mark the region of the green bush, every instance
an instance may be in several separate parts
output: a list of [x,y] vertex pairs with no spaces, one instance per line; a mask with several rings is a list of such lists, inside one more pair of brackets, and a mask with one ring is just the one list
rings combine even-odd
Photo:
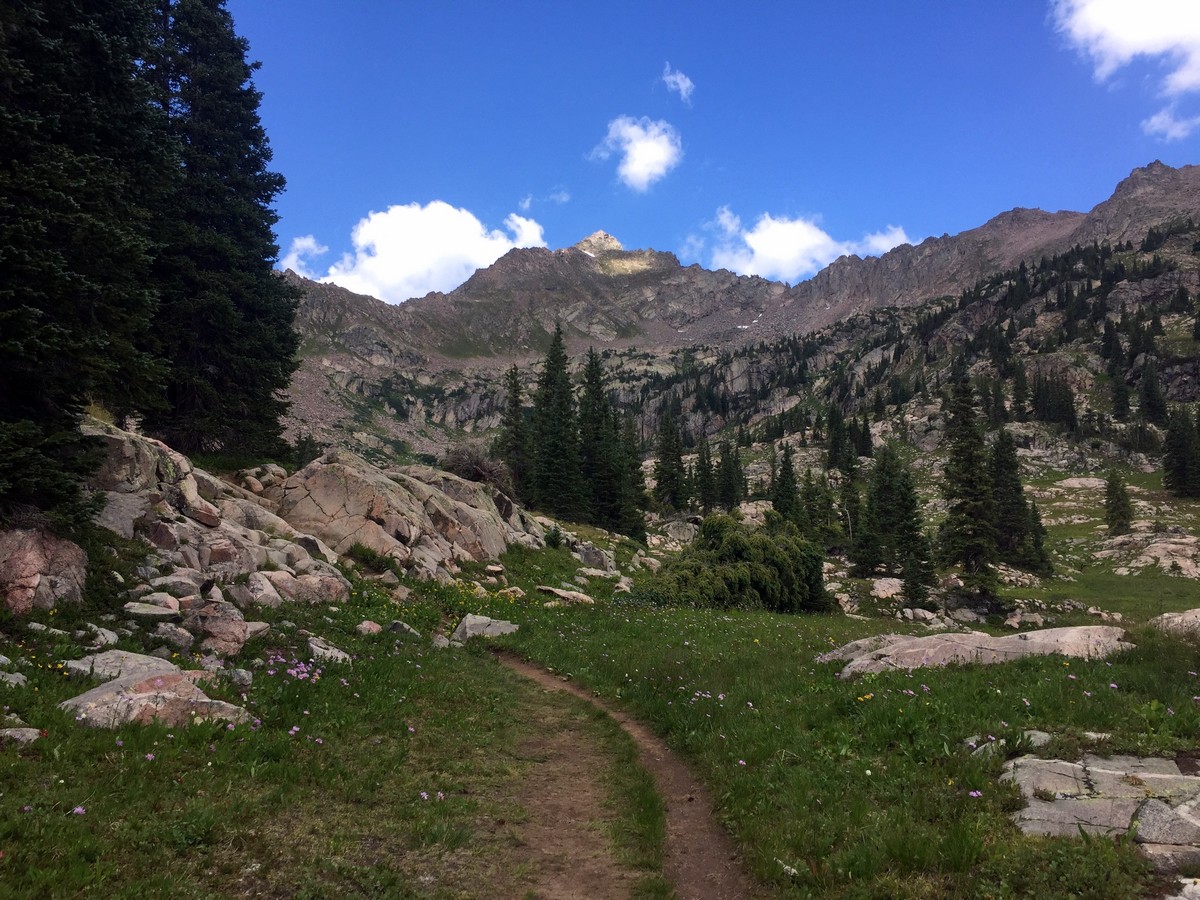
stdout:
[[770,528],[753,530],[725,514],[705,518],[695,542],[638,587],[639,599],[657,604],[710,608],[759,608],[777,612],[822,612],[831,609],[831,601],[824,589],[822,574],[822,553],[801,537],[793,525],[778,522]]

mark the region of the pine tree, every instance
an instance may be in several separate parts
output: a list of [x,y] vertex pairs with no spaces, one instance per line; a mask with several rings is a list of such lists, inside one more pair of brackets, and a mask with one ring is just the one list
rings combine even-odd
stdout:
[[498,437],[493,445],[493,452],[506,463],[509,468],[518,498],[524,500],[528,499],[532,466],[526,415],[522,400],[522,388],[519,370],[515,364],[507,371],[505,381],[506,401]]
[[1029,519],[1028,509],[1019,475],[1019,464],[1016,454],[1015,444],[1007,430],[1001,428],[991,448],[988,465],[995,516],[996,548],[1000,559],[1011,564],[1015,564],[1021,544],[1025,537]]
[[711,452],[707,438],[702,431],[697,446],[697,454],[695,475],[696,495],[703,515],[707,515],[711,512],[717,501],[716,478]]
[[996,532],[993,524],[995,512],[988,470],[988,459],[982,433],[977,425],[973,394],[968,379],[962,378],[955,384],[946,433],[949,455],[944,471],[942,490],[949,507],[939,534],[940,554],[947,564],[961,564],[964,587],[974,594],[991,598],[995,589]]
[[799,489],[794,464],[794,455],[790,445],[784,444],[782,453],[779,460],[777,476],[771,487],[771,497],[772,507],[784,520],[796,523],[801,522]]
[[1170,492],[1179,497],[1200,497],[1200,440],[1190,411],[1185,407],[1179,407],[1170,415],[1165,438],[1163,466],[1164,472],[1164,484]]
[[718,447],[717,480],[717,502],[724,509],[731,510],[737,507],[744,495],[744,476],[738,449],[727,440],[722,440]]
[[583,519],[607,529],[616,530],[619,519],[621,465],[619,455],[619,444],[612,441],[613,427],[616,417],[607,396],[603,366],[600,357],[593,348],[589,348],[584,367],[583,382],[578,411],[581,467],[585,507]]
[[138,0],[85,3],[78,0],[31,0],[5,6],[0,44],[0,237],[0,514],[22,505],[66,513],[82,500],[80,481],[98,461],[76,426],[87,402],[98,401],[119,417],[149,406],[158,372],[143,343],[157,299],[150,271],[155,246],[146,220],[177,170],[163,118],[149,105],[145,82],[135,77],[138,63],[150,53],[150,19],[146,5]]
[[1109,534],[1116,535],[1128,533],[1131,526],[1133,511],[1131,501],[1124,480],[1116,470],[1112,468],[1107,475],[1105,486],[1105,518]]
[[574,395],[568,371],[568,362],[561,326],[556,326],[539,378],[534,400],[533,425],[533,480],[531,492],[535,505],[551,514],[577,520],[584,510],[578,426]]
[[159,351],[170,367],[166,383],[166,408],[148,413],[144,425],[181,451],[217,450],[246,453],[275,453],[281,445],[281,417],[289,407],[282,395],[295,369],[299,339],[293,327],[298,291],[272,271],[278,252],[272,229],[278,217],[270,206],[284,186],[283,176],[269,170],[272,155],[258,112],[262,96],[251,81],[258,64],[247,61],[248,43],[236,33],[224,0],[158,0],[159,48],[147,70],[179,148],[181,176],[152,222],[162,246],[153,272],[162,294],[154,329]]
[[635,423],[631,415],[626,415],[620,424],[620,459],[622,470],[618,531],[641,543],[646,542],[645,522],[643,512],[648,507],[648,502]]
[[670,510],[682,510],[685,506],[688,498],[685,491],[685,474],[682,459],[682,443],[678,422],[668,413],[660,419],[656,443],[657,458],[654,467],[654,497],[661,505]]
[[1148,362],[1143,370],[1139,390],[1139,397],[1141,413],[1145,420],[1157,425],[1163,426],[1167,425],[1168,407],[1158,377],[1156,367],[1153,362]]
[[904,574],[908,583],[905,593],[910,601],[924,599],[933,580],[929,544],[923,530],[923,521],[912,475],[893,445],[886,444],[878,451],[867,489],[867,498],[858,533],[850,555],[857,572],[867,577],[882,568],[889,575]]

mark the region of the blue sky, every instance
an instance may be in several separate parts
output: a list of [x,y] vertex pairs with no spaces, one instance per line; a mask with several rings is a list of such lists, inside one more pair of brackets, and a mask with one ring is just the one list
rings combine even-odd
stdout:
[[879,253],[898,242],[969,229],[1014,206],[1085,210],[1102,201],[1130,170],[1158,158],[1171,165],[1200,163],[1200,0],[987,0],[796,2],[421,3],[351,0],[228,0],[238,28],[261,63],[262,116],[288,190],[278,199],[280,256],[294,268],[394,302],[453,287],[515,245],[567,246],[602,228],[628,247],[668,250],[691,262],[795,283],[844,252]]

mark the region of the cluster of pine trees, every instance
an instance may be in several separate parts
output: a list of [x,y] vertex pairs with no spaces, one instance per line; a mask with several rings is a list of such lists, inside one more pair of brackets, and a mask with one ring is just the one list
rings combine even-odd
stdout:
[[271,204],[285,182],[269,168],[271,152],[257,113],[261,96],[253,85],[246,41],[238,36],[224,0],[29,0],[5,8],[0,55],[0,252],[4,270],[0,292],[0,516],[27,507],[63,512],[76,508],[82,497],[79,484],[97,460],[77,427],[84,408],[95,403],[117,417],[139,416],[145,429],[185,452],[208,450],[247,453],[278,452],[284,390],[295,367],[295,295],[271,270],[276,257]]
[[655,441],[654,498],[665,512],[683,511],[696,506],[705,516],[717,508],[728,511],[736,507],[746,495],[744,468],[737,447],[726,438],[718,442],[716,459],[706,436],[702,431],[696,442],[695,462],[687,465],[683,459],[684,436],[679,422],[669,412],[660,419]]
[[567,520],[592,524],[645,541],[643,512],[647,504],[637,433],[632,417],[620,414],[609,398],[604,369],[599,355],[592,348],[588,351],[578,398],[569,373],[569,364],[561,328],[557,326],[541,368],[531,410],[524,406],[520,371],[514,364],[506,378],[507,400],[501,428],[492,451],[508,465],[519,500],[531,506]]

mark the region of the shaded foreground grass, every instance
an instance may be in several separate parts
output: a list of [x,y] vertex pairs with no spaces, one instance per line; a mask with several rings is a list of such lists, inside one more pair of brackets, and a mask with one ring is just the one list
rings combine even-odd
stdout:
[[[1169,755],[1195,747],[1200,728],[1200,652],[1142,629],[1135,632],[1137,649],[1110,661],[1030,659],[1000,667],[974,666],[881,675],[844,683],[835,677],[841,665],[815,663],[817,654],[890,624],[851,621],[838,617],[789,617],[763,613],[652,609],[621,605],[545,610],[532,605],[520,609],[521,632],[504,640],[515,650],[625,706],[664,735],[671,746],[694,762],[757,876],[786,894],[840,897],[1124,897],[1152,895],[1160,885],[1134,847],[1124,842],[1026,838],[1008,818],[1023,803],[1015,787],[997,782],[1004,757],[1021,751],[1021,733],[1035,727],[1060,735],[1048,750],[1069,756],[1085,745],[1084,731],[1109,732],[1097,750]],[[974,755],[964,741],[974,735],[980,743],[1007,742],[1002,753]]]
[[[86,728],[55,706],[82,688],[64,676],[56,661],[80,654],[78,648],[31,633],[0,651],[31,660],[29,687],[3,692],[3,708],[46,734],[29,747],[0,750],[0,894],[7,897],[94,896],[149,897],[281,896],[303,898],[360,896],[401,897],[520,896],[538,876],[520,842],[522,780],[537,763],[518,752],[538,709],[574,701],[544,696],[476,650],[433,651],[424,640],[394,643],[392,634],[360,639],[352,628],[366,616],[387,621],[399,611],[367,591],[341,609],[287,607],[264,615],[277,620],[277,630],[266,642],[249,645],[245,656],[263,659],[250,688],[212,687],[208,693],[243,704],[259,718],[252,726],[201,725],[173,730],[156,725],[111,731]],[[660,873],[662,813],[641,769],[629,765],[633,746],[615,724],[583,707],[572,711],[586,741],[603,749],[599,779],[608,789],[607,832],[627,867],[643,872],[641,896],[665,896]],[[352,666],[311,662],[298,625],[318,632],[356,656]],[[427,634],[441,617],[439,605],[420,601],[403,609],[402,617]],[[7,620],[2,631],[15,636],[24,625]]]

